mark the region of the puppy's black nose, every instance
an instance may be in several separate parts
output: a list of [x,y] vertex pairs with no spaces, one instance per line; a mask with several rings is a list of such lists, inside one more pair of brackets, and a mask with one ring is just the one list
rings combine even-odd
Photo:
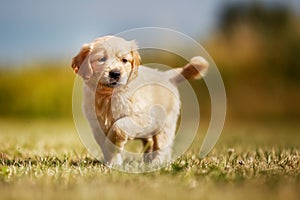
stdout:
[[120,78],[120,71],[116,70],[113,70],[109,72],[110,79],[111,78],[116,79],[116,80]]

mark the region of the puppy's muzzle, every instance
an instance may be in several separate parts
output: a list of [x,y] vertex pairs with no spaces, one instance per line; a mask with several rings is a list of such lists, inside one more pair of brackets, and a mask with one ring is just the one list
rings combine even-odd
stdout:
[[121,78],[121,72],[119,70],[115,70],[116,69],[109,71],[108,77],[109,75],[109,80],[108,87],[115,87],[119,85],[119,82]]
[[120,79],[121,74],[119,70],[113,70],[109,72],[109,77],[114,80],[117,81]]

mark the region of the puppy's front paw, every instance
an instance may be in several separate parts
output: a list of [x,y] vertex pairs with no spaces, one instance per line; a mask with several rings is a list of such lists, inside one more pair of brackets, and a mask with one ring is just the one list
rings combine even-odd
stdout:
[[110,167],[117,166],[121,166],[123,164],[123,160],[121,156],[121,154],[118,154],[114,156],[111,160],[107,161],[107,165]]

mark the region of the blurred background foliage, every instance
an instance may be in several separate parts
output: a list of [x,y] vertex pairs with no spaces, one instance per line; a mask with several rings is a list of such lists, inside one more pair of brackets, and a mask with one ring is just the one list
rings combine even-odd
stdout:
[[[199,40],[214,60],[218,67],[223,77],[227,93],[228,103],[228,117],[234,119],[255,119],[259,118],[294,119],[299,119],[300,115],[300,63],[299,59],[300,53],[300,20],[298,15],[287,7],[279,5],[271,6],[265,6],[256,2],[247,4],[233,3],[224,6],[219,10],[218,23],[213,32],[207,38]],[[0,67],[0,117],[5,117],[68,118],[72,118],[72,89],[75,76],[70,67],[71,57],[69,62],[56,60],[52,62],[42,62],[28,63],[23,65],[11,66],[4,64]],[[152,60],[178,67],[186,62],[172,54],[142,51],[142,61],[146,63]],[[200,82],[192,82],[194,89],[202,91],[199,95],[201,110],[205,116],[209,116],[209,98],[204,81]]]
[[68,64],[58,63],[38,63],[29,66],[31,67],[23,66],[25,68],[21,70],[2,68],[0,75],[0,117],[23,118],[68,118],[72,117],[72,90],[74,79],[74,75]]
[[300,50],[300,21],[298,16],[285,7],[278,5],[273,5],[273,7],[265,7],[257,3],[248,5],[238,4],[231,5],[226,7],[221,11],[219,25],[217,30],[213,36],[206,42],[206,47],[221,71],[227,88],[229,110],[233,111],[232,115],[236,117],[270,117],[289,118],[299,117],[300,112],[300,108],[299,104],[300,100],[300,64],[299,60]]

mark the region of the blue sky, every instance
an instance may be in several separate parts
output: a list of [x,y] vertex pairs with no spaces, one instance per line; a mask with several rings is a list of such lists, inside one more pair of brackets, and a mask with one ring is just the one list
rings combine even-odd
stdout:
[[[102,1],[90,0],[53,0],[49,1],[35,0],[0,0],[0,64],[30,62],[37,59],[41,60],[46,59],[57,59],[68,60],[75,54],[83,43],[90,41],[97,37],[109,34],[115,34],[129,29],[141,27],[150,26],[169,28],[182,32],[196,39],[201,39],[205,38],[211,34],[217,22],[220,9],[227,3],[237,2],[238,1],[210,0],[172,1],[171,0],[159,1],[154,0],[150,1],[132,0],[117,1],[111,0]],[[300,9],[300,1],[296,0],[281,1],[279,0],[263,0],[268,3],[280,2],[294,9],[298,12]]]

